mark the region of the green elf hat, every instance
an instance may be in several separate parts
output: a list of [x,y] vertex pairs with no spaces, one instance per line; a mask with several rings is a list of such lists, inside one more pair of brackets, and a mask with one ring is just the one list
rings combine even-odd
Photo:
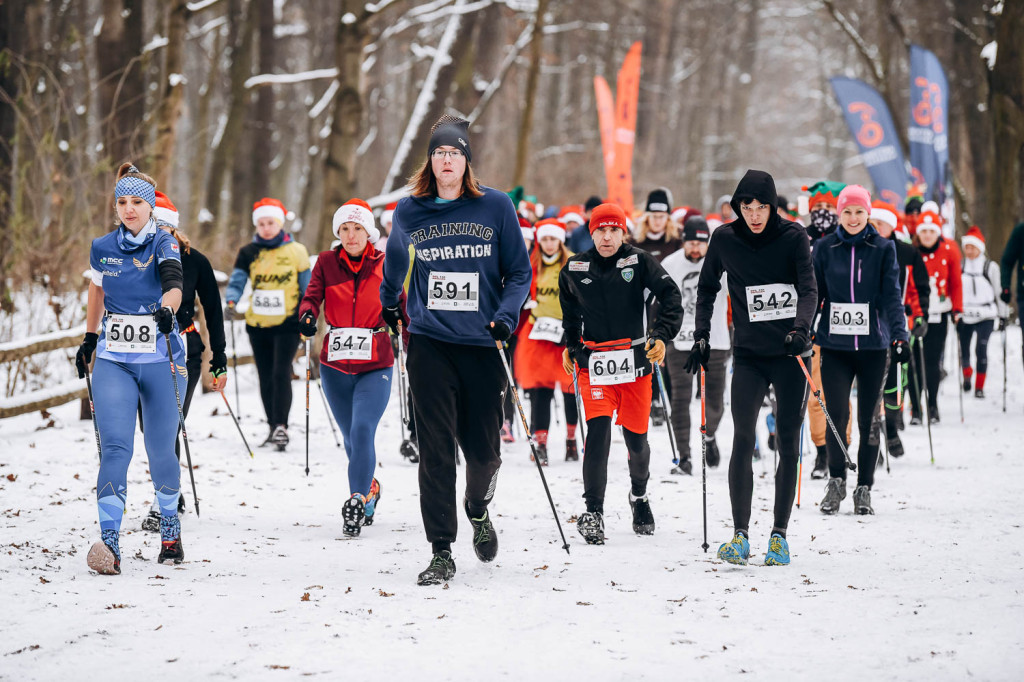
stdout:
[[845,183],[830,181],[820,181],[808,186],[803,186],[802,190],[810,193],[808,205],[812,206],[820,202],[826,202],[835,207],[840,193],[846,187]]

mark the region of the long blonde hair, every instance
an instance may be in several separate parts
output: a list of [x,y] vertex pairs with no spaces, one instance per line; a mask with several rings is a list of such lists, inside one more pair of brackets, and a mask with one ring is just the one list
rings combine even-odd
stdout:
[[[650,212],[644,212],[638,220],[635,235],[635,242],[639,243],[645,241],[650,230],[649,222],[651,214]],[[680,238],[679,226],[668,216],[665,232],[665,241],[676,240]]]

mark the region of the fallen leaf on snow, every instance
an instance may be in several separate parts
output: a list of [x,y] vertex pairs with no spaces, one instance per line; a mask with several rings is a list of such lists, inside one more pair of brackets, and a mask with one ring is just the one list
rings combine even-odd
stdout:
[[751,587],[750,590],[752,592],[758,592],[757,588],[755,587]]
[[286,665],[279,665],[273,664],[268,666],[269,669],[278,670],[286,670],[290,669],[290,666]]
[[389,597],[394,596],[394,593],[389,593],[383,590],[384,589],[379,589],[379,596],[384,597]]
[[593,604],[591,602],[577,601],[576,604],[582,606],[589,606]]
[[41,576],[40,577],[39,579],[41,584],[47,584],[51,582],[51,581]]
[[301,601],[306,602],[310,601],[310,594],[309,592],[305,592],[301,597]]
[[104,608],[107,610],[118,609],[131,608],[130,605],[122,603],[120,604],[114,603]]
[[15,482],[18,477],[18,475],[14,474],[8,474],[6,477],[8,481],[13,482]]

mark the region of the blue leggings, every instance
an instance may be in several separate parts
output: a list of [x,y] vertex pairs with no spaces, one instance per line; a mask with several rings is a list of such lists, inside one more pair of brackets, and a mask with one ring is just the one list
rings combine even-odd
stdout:
[[348,473],[350,492],[368,495],[372,481],[376,460],[374,440],[378,425],[387,405],[391,391],[392,366],[360,374],[347,374],[321,364],[321,378],[332,412],[342,431],[345,449],[349,459]]
[[[149,461],[150,472],[162,515],[176,517],[180,482],[180,470],[175,451],[178,417],[175,395],[169,364],[165,362],[147,363],[123,363],[97,358],[93,373],[94,403],[102,453],[97,483],[97,499],[101,532],[105,530],[119,530],[125,507],[128,469],[133,454],[137,408],[140,402],[145,425],[144,439]],[[180,371],[178,377],[179,391],[184,391],[187,381],[184,364],[178,364]]]

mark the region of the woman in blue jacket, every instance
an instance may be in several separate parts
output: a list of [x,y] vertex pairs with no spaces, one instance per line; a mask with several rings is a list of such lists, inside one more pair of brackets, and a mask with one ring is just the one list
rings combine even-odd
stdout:
[[[879,445],[870,438],[872,421],[877,411],[890,360],[903,363],[909,359],[908,335],[901,297],[901,288],[894,244],[881,237],[869,223],[871,200],[868,191],[857,185],[848,185],[840,194],[837,204],[840,226],[835,232],[821,239],[813,252],[813,260],[821,312],[816,333],[816,342],[821,348],[821,381],[826,403],[832,408],[832,421],[838,424],[847,423],[852,382],[856,379],[858,387],[858,426],[860,435],[856,486],[853,495],[856,514],[873,514],[870,496]],[[824,514],[835,514],[846,495],[846,466],[840,445],[830,431],[826,441],[830,477],[820,509]]]

